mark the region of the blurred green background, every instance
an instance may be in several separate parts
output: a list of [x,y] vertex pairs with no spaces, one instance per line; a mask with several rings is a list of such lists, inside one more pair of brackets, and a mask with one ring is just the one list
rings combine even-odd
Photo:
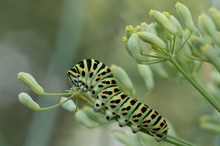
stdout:
[[[164,1],[160,0],[138,0],[134,1],[128,0],[113,0],[109,1],[99,0],[40,0],[36,1],[26,0],[0,0],[0,110],[0,146],[73,146],[80,145],[99,146],[122,145],[112,137],[110,131],[113,129],[120,129],[117,123],[107,126],[92,129],[88,129],[81,125],[74,119],[74,115],[65,111],[61,108],[54,109],[50,111],[41,111],[37,112],[31,111],[20,104],[17,95],[23,91],[28,93],[43,107],[52,105],[60,99],[45,97],[38,97],[26,88],[22,83],[17,80],[17,73],[21,71],[27,72],[34,76],[47,92],[61,92],[66,89],[70,88],[69,82],[66,75],[66,70],[70,68],[80,60],[87,58],[94,58],[99,60],[110,66],[112,64],[116,64],[124,68],[134,83],[137,93],[137,97],[143,96],[145,92],[145,86],[143,80],[137,70],[136,63],[128,54],[124,48],[122,40],[125,30],[125,26],[132,24],[134,26],[144,21],[148,22],[152,21],[148,14],[149,10],[153,9],[161,11],[167,11],[176,16],[174,4],[178,1],[172,0],[168,0]],[[186,82],[180,82],[173,80],[166,80],[155,75],[155,88],[149,98],[140,98],[140,100],[148,104],[159,112],[164,116],[173,124],[178,136],[192,142],[202,146],[213,145],[215,136],[200,129],[198,121],[201,115],[212,113],[212,107]],[[196,23],[197,17],[211,5],[211,1],[207,0],[183,0],[179,2],[183,2],[190,9]]]

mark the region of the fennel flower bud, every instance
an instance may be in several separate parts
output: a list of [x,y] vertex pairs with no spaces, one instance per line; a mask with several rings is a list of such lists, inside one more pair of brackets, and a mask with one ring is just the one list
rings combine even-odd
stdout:
[[139,39],[137,35],[136,34],[132,34],[130,38],[128,40],[127,37],[124,37],[123,40],[125,47],[130,56],[138,63],[140,63],[144,61],[147,61],[148,59],[148,57],[144,56],[141,55],[141,53],[143,50],[138,39]]
[[150,91],[154,88],[154,84],[153,75],[151,69],[148,65],[144,65],[138,64],[138,69],[140,73],[144,80],[146,86],[149,91]]
[[40,108],[40,106],[26,93],[23,92],[18,95],[19,99],[20,102],[25,106],[32,110],[39,110]]
[[18,72],[18,79],[20,80],[28,87],[34,92],[39,95],[41,95],[45,93],[44,90],[30,74],[24,72],[20,72],[19,74]]
[[154,34],[147,32],[138,32],[137,34],[139,38],[145,42],[152,44],[156,46],[161,49],[166,49],[166,45],[163,41],[163,40],[159,38],[159,37]]
[[178,20],[172,15],[169,15],[167,16],[169,21],[176,27],[177,31],[177,36],[180,38],[184,37],[183,36],[183,32],[184,32]]
[[156,23],[150,23],[147,27],[146,32],[147,32],[157,35],[158,33],[156,27],[156,25],[160,25]]
[[[60,103],[64,102],[62,105],[63,108],[68,111],[72,112],[76,112],[77,108],[75,104],[72,100],[68,100],[68,98],[66,97],[61,97],[60,102]],[[67,100],[69,101],[66,101]]]
[[210,8],[209,11],[209,13],[216,26],[219,32],[220,30],[220,12],[214,8]]
[[148,27],[148,24],[146,22],[142,22],[140,26],[141,26],[140,32],[141,31],[146,31]]
[[[170,33],[174,35],[177,33],[177,30],[175,26],[171,23],[170,22],[167,17],[168,16],[166,16],[162,13],[158,11],[152,10],[150,10],[149,14],[152,18],[153,17],[154,20],[161,25]],[[166,13],[166,15],[169,15],[169,13]]]
[[132,25],[128,25],[128,27],[127,25],[125,29],[126,33],[126,37],[129,38],[130,38],[131,35],[136,32]]
[[187,28],[192,32],[194,31],[195,27],[194,22],[193,22],[191,14],[189,10],[186,6],[179,2],[178,1],[175,5],[177,13],[179,16],[183,21]]
[[125,93],[131,96],[133,96],[135,92],[134,87],[129,77],[123,68],[122,68],[118,66],[113,64],[110,68],[113,74],[116,79],[119,86]]
[[199,16],[199,27],[201,31],[209,35],[213,41],[217,43],[219,46],[220,44],[220,35],[219,37],[217,29],[213,21],[208,15],[204,14],[203,14]]

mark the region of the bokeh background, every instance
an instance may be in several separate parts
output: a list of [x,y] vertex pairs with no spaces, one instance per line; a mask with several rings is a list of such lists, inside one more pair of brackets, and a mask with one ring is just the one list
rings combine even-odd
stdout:
[[[176,16],[175,7],[176,0],[134,0],[113,0],[109,1],[101,0],[40,0],[36,1],[30,0],[0,0],[0,110],[0,146],[75,146],[79,145],[100,146],[108,146],[113,145],[118,146],[122,146],[111,134],[111,129],[120,129],[117,125],[117,123],[97,128],[91,129],[86,128],[76,121],[73,113],[66,112],[61,108],[54,109],[49,111],[41,111],[35,112],[28,109],[21,105],[18,100],[18,94],[23,91],[28,93],[43,107],[49,106],[56,103],[60,100],[55,97],[40,97],[34,94],[21,83],[17,79],[17,73],[21,71],[27,72],[34,76],[47,92],[61,92],[70,87],[66,74],[66,70],[70,68],[80,60],[87,58],[94,58],[103,62],[108,65],[116,64],[124,68],[127,72],[134,84],[137,92],[137,97],[143,96],[146,90],[143,80],[137,70],[136,63],[128,54],[124,48],[122,39],[127,25],[136,25],[143,21],[150,22],[152,21],[148,14],[149,10],[153,9],[161,11],[167,11]],[[159,112],[164,116],[173,124],[178,136],[191,142],[202,146],[213,145],[215,140],[215,136],[199,128],[199,124],[198,120],[202,115],[212,113],[212,107],[185,81],[180,82],[172,79],[166,80],[154,74],[155,84],[155,88],[148,98],[141,98],[140,100],[148,104]],[[182,0],[181,2],[188,6],[196,23],[198,15],[207,10],[214,3],[209,0]]]

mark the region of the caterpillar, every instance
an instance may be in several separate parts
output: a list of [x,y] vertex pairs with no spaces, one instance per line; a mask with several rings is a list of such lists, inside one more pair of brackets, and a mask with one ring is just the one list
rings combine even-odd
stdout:
[[121,91],[117,85],[117,81],[115,80],[110,68],[103,63],[97,60],[93,59],[84,59],[74,66],[74,67],[67,71],[67,74],[72,85],[74,87],[85,92],[90,92],[91,97],[95,99],[94,110],[98,112],[103,109],[105,110],[105,116],[108,121],[114,118],[118,119],[119,126],[124,126],[130,123],[132,132],[134,133],[138,132],[141,128],[145,129],[151,133],[158,142],[162,141],[166,138],[168,130],[168,126],[165,119],[156,111],[152,109],[147,105],[140,102],[135,98],[130,97]]

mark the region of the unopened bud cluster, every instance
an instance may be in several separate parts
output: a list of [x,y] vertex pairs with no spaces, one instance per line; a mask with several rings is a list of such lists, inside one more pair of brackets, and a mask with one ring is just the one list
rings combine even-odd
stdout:
[[[154,10],[150,10],[149,14],[152,18],[154,22],[147,24],[146,22],[142,22],[139,26],[134,27],[130,25],[126,27],[125,34],[123,39],[126,49],[129,54],[137,63],[142,64],[150,64],[160,62],[169,61],[169,57],[175,57],[177,61],[187,62],[185,57],[179,54],[183,53],[182,49],[187,53],[185,53],[193,62],[192,58],[198,58],[196,59],[213,63],[217,61],[212,58],[216,58],[216,54],[219,54],[220,40],[220,12],[214,8],[210,8],[208,14],[201,14],[198,19],[198,28],[194,23],[190,11],[183,3],[177,2],[175,6],[178,17],[173,16],[167,12],[162,12]],[[183,26],[179,21],[183,22]]]
[[185,25],[186,29],[184,30],[180,24],[177,18],[167,12],[161,12],[154,10],[150,10],[149,14],[152,18],[155,21],[149,24],[142,22],[139,26],[134,27],[130,25],[126,27],[126,34],[123,39],[126,48],[128,53],[134,58],[137,63],[144,64],[154,63],[161,62],[168,60],[169,56],[171,56],[178,52],[187,38],[189,34],[188,32],[194,33],[195,26],[190,12],[188,8],[184,5],[178,2],[175,5],[177,13],[182,20]]
[[198,28],[196,32],[192,35],[191,36],[189,40],[190,44],[190,46],[189,44],[193,56],[199,60],[206,61],[212,64],[217,68],[219,68],[220,66],[219,62],[220,44],[220,13],[217,9],[213,8],[210,8],[208,14],[204,13],[199,16],[198,19]]

